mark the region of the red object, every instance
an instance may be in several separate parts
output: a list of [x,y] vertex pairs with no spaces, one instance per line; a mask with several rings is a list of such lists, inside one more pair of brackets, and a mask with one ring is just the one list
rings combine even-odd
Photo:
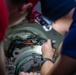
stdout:
[[30,17],[29,21],[31,22],[32,16],[32,12],[34,11],[32,11],[34,7],[37,3],[39,0],[28,0],[28,2],[33,4],[32,8],[31,9]]
[[5,0],[0,0],[0,40],[1,42],[4,38],[5,34],[8,24],[8,14],[6,5],[4,1]]

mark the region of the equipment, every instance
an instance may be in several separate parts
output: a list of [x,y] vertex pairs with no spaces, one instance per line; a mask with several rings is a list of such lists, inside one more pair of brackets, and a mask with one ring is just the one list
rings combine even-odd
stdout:
[[47,32],[43,29],[41,25],[36,23],[26,23],[26,26],[24,21],[23,23],[19,24],[18,25],[13,27],[8,30],[4,43],[4,48],[7,59],[5,60],[7,60],[6,63],[6,67],[8,74],[9,75],[18,75],[20,71],[28,72],[32,71],[33,72],[37,72],[38,74],[39,75],[40,75],[40,69],[43,61],[42,59],[42,55],[41,48],[43,43],[47,41],[48,38],[52,40],[53,46],[54,49],[55,47],[55,50],[63,39],[63,36],[62,36],[53,29],[52,30]]
[[45,31],[50,31],[52,28],[51,24],[54,22],[51,22],[41,14],[37,11],[34,9],[33,8],[32,15],[34,18],[35,22],[39,23],[41,25]]

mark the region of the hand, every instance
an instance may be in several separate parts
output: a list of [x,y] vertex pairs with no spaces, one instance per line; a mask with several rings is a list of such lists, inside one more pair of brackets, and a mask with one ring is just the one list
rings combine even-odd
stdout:
[[30,73],[21,72],[19,75],[37,75],[37,73],[30,72]]
[[9,4],[12,6],[9,6],[8,10],[9,8],[9,24],[10,26],[15,25],[21,22],[25,17],[28,13],[29,12],[28,9],[30,8],[31,10],[32,4],[31,3],[27,3],[27,4],[18,5],[16,6],[12,4]]
[[50,38],[47,42],[42,45],[42,52],[43,58],[47,58],[52,59],[52,58],[54,54],[54,50],[53,50],[51,41]]
[[28,4],[23,4],[22,7],[21,7],[19,12],[22,14],[28,10],[28,9],[32,7],[32,3],[26,3]]

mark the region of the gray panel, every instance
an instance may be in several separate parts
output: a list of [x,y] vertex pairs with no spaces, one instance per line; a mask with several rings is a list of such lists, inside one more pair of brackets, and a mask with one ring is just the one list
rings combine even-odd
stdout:
[[[16,34],[17,31],[22,30],[28,30],[39,33],[47,39],[55,40],[57,42],[54,44],[54,48],[57,48],[62,41],[63,40],[63,36],[57,32],[53,29],[50,31],[46,32],[41,25],[36,23],[30,23],[32,24],[29,23],[25,23],[27,24],[22,24],[21,26],[21,24],[17,26],[12,27],[8,32],[7,36],[9,33],[9,35],[12,34],[12,35]],[[9,36],[8,35],[8,37],[9,37]],[[7,38],[6,37],[6,39],[7,39]]]

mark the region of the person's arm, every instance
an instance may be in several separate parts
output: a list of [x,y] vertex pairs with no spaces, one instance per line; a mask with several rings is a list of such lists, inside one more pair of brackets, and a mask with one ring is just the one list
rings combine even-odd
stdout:
[[[47,42],[42,45],[42,54],[43,58],[48,58],[52,60],[53,54],[54,56],[54,51],[52,47],[51,41],[49,39]],[[54,65],[53,62],[49,61],[46,61],[42,66],[41,70],[41,74],[44,75],[48,75],[50,70],[53,66]]]
[[3,43],[4,42],[0,42],[0,75],[6,75],[5,65],[5,61],[4,58],[5,60],[4,56]]
[[8,25],[8,12],[7,7],[5,3],[5,0],[0,0],[0,75],[6,75],[5,65],[4,56],[3,43],[3,42],[5,35]]
[[[41,69],[41,75],[72,75],[72,74],[76,67],[76,60],[67,56],[61,54],[58,58],[54,64],[50,61],[46,61],[43,65]],[[53,55],[52,56],[53,52],[52,46],[50,42],[51,41],[47,41],[47,43],[43,44],[42,48],[43,58],[50,58],[51,60],[51,58]]]
[[[63,55],[60,55],[54,64],[50,61],[46,61],[42,66],[41,71],[41,75],[72,75],[72,74],[76,67],[76,60],[67,56]],[[47,42],[43,44],[42,48],[42,52],[43,58],[47,58],[52,59],[54,53],[50,40],[47,41]],[[33,75],[35,74],[27,73],[22,73],[19,75]]]
[[41,75],[72,75],[73,72],[76,67],[76,60],[71,58],[64,55],[60,55],[57,60],[54,64],[52,62],[48,61],[44,63],[41,69]]

